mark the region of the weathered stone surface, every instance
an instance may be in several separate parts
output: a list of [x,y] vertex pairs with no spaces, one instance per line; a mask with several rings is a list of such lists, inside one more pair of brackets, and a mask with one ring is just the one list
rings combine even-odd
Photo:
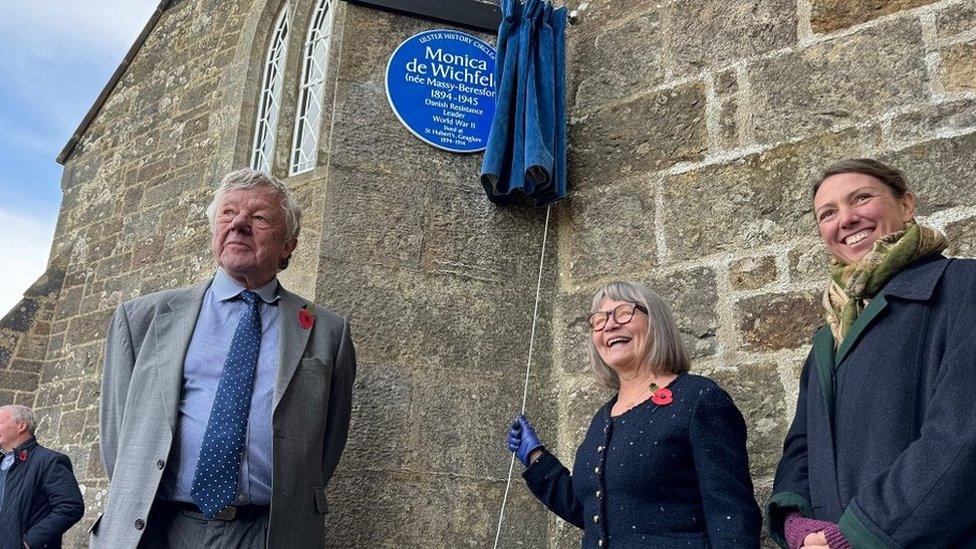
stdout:
[[795,0],[750,0],[731,2],[716,0],[692,0],[670,3],[670,11],[664,36],[674,64],[674,73],[679,76],[694,74],[706,67],[723,65],[733,60],[751,57],[795,44],[797,28]]
[[943,40],[951,38],[959,34],[969,32],[976,27],[976,6],[970,2],[960,2],[958,3],[950,3],[942,10],[936,13],[936,26],[939,40]]
[[564,294],[560,294],[555,297],[553,328],[553,350],[555,365],[560,371],[577,374],[591,371],[589,353],[591,333],[587,320],[591,305],[592,296],[596,288],[586,290]]
[[927,75],[920,27],[915,20],[897,20],[890,23],[817,44],[802,50],[758,61],[748,67],[752,91],[753,126],[756,139],[760,142],[775,142],[862,122],[894,108],[924,100],[927,96]]
[[[429,470],[444,474],[483,479],[506,479],[511,456],[504,444],[504,436],[512,419],[519,413],[524,377],[524,364],[511,364],[508,373],[490,374],[462,372],[452,369],[426,369],[415,373],[411,399],[410,436],[412,442],[406,465],[408,470]],[[526,413],[541,436],[550,432],[549,441],[555,438],[556,407],[546,368],[534,363],[536,374],[530,378]]]
[[374,469],[396,470],[404,467],[409,438],[412,379],[411,368],[399,365],[387,364],[378,365],[360,362],[358,366],[354,395],[350,432],[355,434],[349,440],[343,454],[343,464],[350,463],[357,467],[367,467]]
[[958,130],[976,127],[976,102],[970,98],[931,105],[924,105],[918,109],[894,117],[890,125],[891,139],[898,143],[912,143],[928,139],[939,132],[949,130]]
[[791,282],[827,281],[829,276],[830,256],[821,241],[810,238],[806,244],[798,245],[788,253],[789,274]]
[[[537,208],[516,206],[498,207],[488,200],[481,185],[473,178],[431,186],[428,191],[423,224],[421,232],[424,236],[421,254],[422,269],[427,273],[470,278],[505,286],[531,279],[537,275],[538,261],[527,261],[532,255],[539,256],[545,224],[545,211]],[[555,260],[556,229],[555,216],[551,217],[549,231],[549,248],[548,259]],[[512,249],[524,250],[525,254],[512,254]],[[549,271],[555,268],[555,264],[549,264]]]
[[823,324],[823,311],[819,293],[791,293],[757,296],[745,299],[738,303],[739,317],[739,328],[742,334],[745,349],[751,351],[793,349],[809,344],[816,329]]
[[814,31],[820,33],[827,33],[868,21],[889,14],[933,3],[938,0],[879,0],[861,1],[839,0],[811,0],[811,25]]
[[660,14],[656,11],[650,11],[628,20],[620,26],[588,40],[577,49],[579,55],[570,66],[576,68],[579,87],[576,93],[576,116],[595,106],[626,97],[636,92],[661,84],[665,79]]
[[29,330],[34,321],[39,304],[35,299],[29,298],[24,298],[0,320],[0,329],[22,332]]
[[712,374],[712,378],[730,394],[746,420],[748,427],[747,449],[749,456],[751,473],[754,479],[771,477],[782,454],[781,447],[791,420],[787,415],[786,396],[775,364],[770,363],[742,364],[734,371],[725,370]]
[[577,189],[617,181],[622,178],[664,168],[679,162],[701,159],[707,147],[707,134],[704,111],[705,107],[704,86],[697,81],[670,89],[655,91],[590,115],[569,127],[569,177]]
[[972,168],[976,163],[976,132],[956,137],[932,140],[901,150],[879,155],[880,160],[897,167],[905,173],[918,199],[918,210],[920,214],[927,215],[944,208],[963,206],[969,206],[976,203],[976,181],[972,176]]
[[943,49],[941,53],[943,86],[947,91],[956,92],[964,92],[976,90],[976,40],[952,45]]
[[713,143],[718,149],[731,149],[739,146],[739,131],[738,110],[739,108],[737,100],[733,97],[721,102],[719,107],[718,132],[714,138]]
[[4,381],[2,386],[6,389],[16,391],[32,392],[36,390],[39,377],[36,373],[31,373],[7,370],[3,372]]
[[815,234],[810,191],[813,180],[827,163],[840,158],[866,154],[877,140],[877,131],[847,130],[779,147],[726,164],[714,165],[665,178],[663,224],[668,259],[674,260],[692,259],[718,252],[749,248],[756,245],[791,241],[795,238]]
[[734,261],[729,268],[729,276],[732,288],[736,290],[753,290],[758,289],[777,280],[776,258],[772,256],[764,257],[749,257]]
[[669,307],[674,315],[685,346],[693,359],[715,354],[717,347],[716,334],[718,327],[718,318],[716,310],[718,298],[714,270],[705,267],[690,270],[664,274],[652,278],[646,282],[648,287],[658,293]]
[[945,227],[945,234],[949,238],[950,246],[946,252],[951,255],[965,257],[976,257],[976,217],[970,217],[950,224]]
[[[650,185],[638,180],[606,186],[587,193],[574,194],[567,202],[559,207],[560,221],[566,223],[569,260],[569,272],[572,277],[584,279],[623,269],[629,270],[656,264],[656,240],[654,227],[655,207],[654,197]],[[621,235],[621,227],[627,228]]]
[[[332,505],[327,527],[327,538],[331,547],[399,547],[413,549],[432,547],[452,547],[462,543],[475,547],[490,546],[494,540],[499,508],[505,488],[504,480],[491,482],[419,473],[392,473],[372,471],[337,477],[330,490]],[[511,487],[501,539],[505,547],[536,546],[546,538],[547,512],[531,495],[519,479]]]
[[[418,229],[423,226],[424,212],[422,194],[419,200],[401,201],[397,189],[407,188],[415,184],[410,177],[391,177],[333,167],[331,173],[333,187],[325,208],[326,223],[323,228],[322,256],[324,260],[341,259],[379,265],[395,262],[401,265],[417,266],[419,262],[423,233]],[[421,185],[420,194],[425,191]]]
[[659,9],[662,3],[654,0],[589,0],[579,6],[581,20],[586,20],[586,25],[577,25],[574,30],[578,28],[582,33],[600,33],[611,27],[618,26],[622,20],[632,16],[639,16],[650,10]]

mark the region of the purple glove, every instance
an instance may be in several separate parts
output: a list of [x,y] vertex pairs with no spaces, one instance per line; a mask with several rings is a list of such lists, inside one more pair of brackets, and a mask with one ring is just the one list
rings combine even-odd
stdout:
[[824,531],[828,546],[832,549],[850,549],[850,544],[839,530],[837,524],[829,522],[804,517],[796,512],[791,512],[784,521],[784,531],[789,549],[800,549],[806,536],[814,532]]
[[523,465],[529,467],[529,457],[534,450],[543,448],[542,444],[538,439],[533,428],[524,416],[519,414],[511,424],[508,436],[508,450],[514,452]]

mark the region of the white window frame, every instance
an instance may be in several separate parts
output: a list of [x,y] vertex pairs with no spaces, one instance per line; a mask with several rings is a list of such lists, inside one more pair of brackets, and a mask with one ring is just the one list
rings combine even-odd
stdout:
[[[295,122],[293,141],[289,163],[289,175],[294,175],[314,169],[317,161],[318,144],[322,118],[325,82],[336,2],[332,0],[320,0],[311,18],[307,35],[303,60],[303,71]],[[310,105],[316,108],[310,112]]]
[[255,127],[251,163],[253,169],[260,170],[270,174],[273,159],[278,118],[280,109],[284,78],[283,77],[287,55],[287,48],[289,24],[288,19],[288,4],[285,4],[281,9],[274,25],[274,31],[268,47],[263,75],[258,114]]

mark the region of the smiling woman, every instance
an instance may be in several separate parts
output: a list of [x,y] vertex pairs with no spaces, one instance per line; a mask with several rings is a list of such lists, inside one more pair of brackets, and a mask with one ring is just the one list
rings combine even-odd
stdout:
[[727,393],[710,379],[688,373],[689,362],[671,311],[657,294],[634,282],[613,282],[595,293],[589,316],[591,366],[599,382],[619,392],[596,413],[577,453],[572,474],[543,447],[527,419],[520,415],[509,429],[508,446],[527,467],[523,475],[531,491],[553,512],[584,531],[582,547],[701,548],[753,548],[759,546],[760,515],[749,474],[745,422]]
[[814,209],[820,235],[833,260],[823,299],[827,325],[816,334],[801,376],[796,415],[785,442],[767,512],[771,537],[783,547],[961,547],[976,544],[976,536],[970,527],[976,520],[969,489],[976,481],[972,440],[976,440],[976,408],[971,398],[976,389],[976,374],[972,368],[976,350],[976,260],[948,259],[940,253],[949,243],[941,233],[914,220],[915,200],[901,172],[874,159],[851,159],[829,166],[814,187]]

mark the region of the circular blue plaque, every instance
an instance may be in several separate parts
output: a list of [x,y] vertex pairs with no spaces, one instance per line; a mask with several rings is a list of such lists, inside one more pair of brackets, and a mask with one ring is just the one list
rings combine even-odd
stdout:
[[390,57],[386,73],[386,89],[388,99],[393,111],[404,126],[419,139],[437,148],[458,153],[475,152],[485,150],[495,106],[495,85],[494,69],[496,53],[493,47],[478,38],[459,31],[440,29],[418,33],[402,42]]

